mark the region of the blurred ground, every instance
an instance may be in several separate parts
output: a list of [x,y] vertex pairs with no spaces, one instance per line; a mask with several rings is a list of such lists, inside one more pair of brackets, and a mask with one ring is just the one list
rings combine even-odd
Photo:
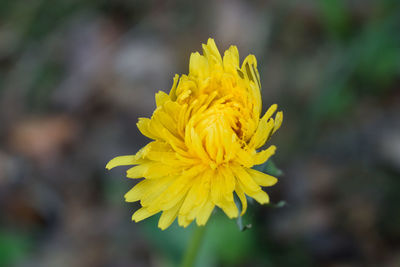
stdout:
[[130,218],[137,205],[123,202],[123,195],[135,182],[124,178],[124,170],[107,172],[104,167],[107,161],[117,155],[133,154],[148,141],[139,133],[135,125],[138,117],[149,116],[154,108],[154,93],[159,90],[169,91],[174,73],[187,73],[190,52],[201,50],[200,44],[212,36],[221,50],[236,44],[243,59],[249,53],[256,54],[261,75],[264,108],[277,102],[285,115],[283,127],[270,142],[279,146],[274,161],[284,173],[277,185],[267,189],[273,202],[286,201],[288,205],[280,209],[256,205],[248,216],[254,228],[239,233],[234,222],[217,214],[212,218],[198,266],[400,266],[400,2],[395,0],[249,1],[155,1],[1,0],[0,8],[0,266],[175,266],[179,260],[192,229],[180,229],[176,225],[163,232],[156,228],[156,218],[139,224],[131,223]]

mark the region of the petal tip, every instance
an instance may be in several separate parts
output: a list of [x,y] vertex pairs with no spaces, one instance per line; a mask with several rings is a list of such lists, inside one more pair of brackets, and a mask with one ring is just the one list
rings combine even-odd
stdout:
[[111,161],[113,160],[111,160],[106,164],[105,168],[108,170],[110,170],[115,167],[115,165],[114,167]]

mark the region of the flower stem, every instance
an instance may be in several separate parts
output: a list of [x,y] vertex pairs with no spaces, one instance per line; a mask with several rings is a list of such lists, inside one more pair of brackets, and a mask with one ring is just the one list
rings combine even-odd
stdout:
[[202,243],[203,238],[204,240],[204,235],[206,227],[204,226],[196,226],[196,227],[192,234],[189,246],[188,246],[186,251],[184,255],[181,267],[193,267],[196,260],[196,258]]

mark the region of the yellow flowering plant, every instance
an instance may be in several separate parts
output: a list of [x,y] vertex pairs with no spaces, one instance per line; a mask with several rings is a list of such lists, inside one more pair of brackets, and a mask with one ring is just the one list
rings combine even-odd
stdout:
[[[172,88],[168,94],[161,91],[155,95],[156,108],[151,118],[140,118],[137,125],[141,133],[153,140],[134,155],[120,156],[111,160],[105,168],[109,169],[123,165],[136,165],[127,170],[127,178],[144,178],[125,195],[125,201],[130,202],[140,201],[141,208],[133,214],[132,219],[137,222],[156,214],[162,212],[158,225],[161,229],[167,229],[177,217],[180,226],[186,227],[195,220],[198,226],[206,224],[215,206],[221,208],[230,219],[245,214],[247,206],[247,195],[262,204],[269,203],[269,196],[261,187],[272,186],[277,182],[277,178],[251,168],[265,162],[275,153],[276,147],[272,145],[264,149],[260,149],[280,127],[283,119],[282,111],[273,116],[277,109],[277,104],[271,105],[260,119],[262,109],[260,76],[258,72],[256,59],[254,55],[247,56],[240,67],[238,50],[236,46],[231,46],[222,57],[213,39],[203,45],[203,55],[197,52],[190,54],[189,75],[175,76]],[[234,201],[234,193],[241,201],[241,213]]]

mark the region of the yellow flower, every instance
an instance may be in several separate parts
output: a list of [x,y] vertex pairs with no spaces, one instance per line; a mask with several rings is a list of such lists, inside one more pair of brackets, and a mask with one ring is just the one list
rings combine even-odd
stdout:
[[232,46],[221,56],[213,39],[209,38],[207,45],[203,44],[203,56],[197,52],[191,54],[188,75],[175,76],[172,88],[169,95],[161,91],[155,95],[156,108],[151,118],[140,118],[137,125],[142,134],[153,140],[134,155],[116,157],[107,164],[107,170],[122,165],[136,165],[127,171],[127,178],[145,178],[124,195],[127,202],[140,201],[142,207],[133,214],[132,219],[137,222],[162,211],[158,226],[162,229],[168,228],[177,216],[180,226],[186,227],[194,220],[200,225],[205,225],[216,205],[230,218],[238,217],[239,213],[234,201],[234,192],[240,198],[243,215],[247,207],[246,195],[262,204],[270,202],[268,196],[260,186],[271,186],[278,182],[276,178],[250,168],[263,163],[274,154],[276,147],[271,146],[263,150],[257,151],[281,125],[283,116],[281,111],[271,118],[278,107],[274,103],[260,119],[262,105],[260,91],[261,87],[256,58],[252,55],[247,56],[240,68],[239,63],[239,54],[236,46]]

